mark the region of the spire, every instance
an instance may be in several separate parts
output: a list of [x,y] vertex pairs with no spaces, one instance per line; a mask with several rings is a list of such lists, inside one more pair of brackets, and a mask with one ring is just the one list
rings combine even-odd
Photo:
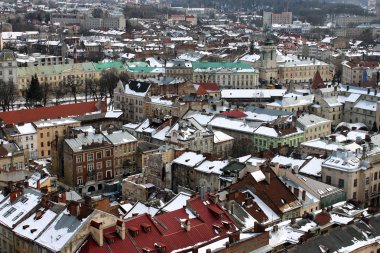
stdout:
[[314,89],[325,88],[326,86],[320,74],[319,70],[317,70],[314,76],[313,81],[311,87],[311,89]]

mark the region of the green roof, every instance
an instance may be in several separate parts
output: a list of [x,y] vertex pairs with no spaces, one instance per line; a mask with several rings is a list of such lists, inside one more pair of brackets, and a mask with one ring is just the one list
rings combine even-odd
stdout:
[[129,72],[140,73],[150,73],[157,69],[158,69],[160,68],[152,67],[129,67],[128,70]]
[[233,68],[240,69],[253,69],[253,67],[248,64],[241,62],[193,62],[192,65],[193,69],[210,69],[208,68],[215,69],[221,68],[228,69],[235,69]]
[[17,70],[17,76],[20,77],[31,76],[35,74],[37,74],[37,76],[54,75],[58,75],[64,73],[62,72],[74,71],[76,70],[81,71],[85,73],[93,72],[97,72],[98,70],[93,66],[95,65],[91,62],[88,62],[84,63],[63,64],[55,65],[49,65],[41,66],[43,65],[24,67],[19,67]]
[[128,62],[127,65],[129,68],[140,67],[149,67],[149,64],[147,62],[139,61],[135,61],[133,62]]
[[126,68],[123,63],[124,62],[118,61],[111,61],[113,62],[98,63],[94,63],[95,68],[100,71],[106,70],[109,69],[115,69],[121,71],[126,69]]

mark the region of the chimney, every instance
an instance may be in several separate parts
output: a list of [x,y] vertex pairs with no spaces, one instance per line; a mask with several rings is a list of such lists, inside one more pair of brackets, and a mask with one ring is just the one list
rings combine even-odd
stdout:
[[186,220],[185,223],[185,229],[188,233],[191,229],[191,225],[190,220]]
[[293,192],[296,197],[298,198],[299,196],[299,189],[295,187],[294,188]]
[[125,227],[125,223],[123,221],[119,220],[116,223],[117,233],[122,240],[125,240],[126,232]]
[[295,218],[291,218],[291,223],[292,225],[296,223],[296,219]]
[[37,188],[39,191],[41,187],[40,186],[40,180],[38,180],[37,183]]
[[27,188],[29,187],[29,181],[27,179],[24,184],[26,189]]
[[272,229],[272,232],[277,232],[278,230],[278,225],[274,225]]
[[266,172],[265,175],[265,179],[269,185],[270,183],[270,172]]
[[302,190],[302,200],[305,201],[306,199],[306,191],[304,190]]
[[102,247],[104,243],[103,227],[103,223],[92,220],[90,224],[90,232],[93,238],[97,243],[100,247]]
[[10,201],[12,205],[16,199],[20,196],[21,196],[21,192],[18,190],[14,190],[16,191],[12,191],[10,194]]
[[240,233],[238,230],[237,232],[230,234],[229,235],[229,243],[231,244],[236,242],[240,240]]

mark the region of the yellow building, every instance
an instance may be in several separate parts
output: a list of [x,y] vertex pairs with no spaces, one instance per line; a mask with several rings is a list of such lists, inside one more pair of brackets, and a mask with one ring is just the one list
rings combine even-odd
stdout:
[[68,131],[68,127],[76,127],[80,126],[80,121],[75,120],[70,118],[63,119],[41,120],[33,123],[33,124],[37,131],[37,143],[38,157],[39,159],[43,158],[47,158],[51,156],[51,144],[56,138],[60,139],[64,137]]
[[304,57],[300,57],[293,55],[282,55],[277,57],[278,69],[278,78],[281,83],[311,83],[318,69],[323,81],[331,81],[333,77],[333,72],[328,64],[318,60],[310,58]]
[[119,131],[111,133],[104,132],[105,137],[112,143],[114,151],[114,165],[115,177],[121,177],[124,175],[128,175],[132,174],[136,172],[136,158],[135,156],[137,148],[137,139],[126,131]]

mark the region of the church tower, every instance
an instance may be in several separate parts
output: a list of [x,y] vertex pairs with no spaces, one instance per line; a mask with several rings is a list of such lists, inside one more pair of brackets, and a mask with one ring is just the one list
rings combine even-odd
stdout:
[[272,39],[272,33],[269,27],[266,32],[266,39],[264,43],[261,48],[260,63],[260,70],[259,77],[261,82],[269,84],[270,83],[274,83],[275,81],[278,77],[278,72],[277,61],[276,50],[277,48]]

